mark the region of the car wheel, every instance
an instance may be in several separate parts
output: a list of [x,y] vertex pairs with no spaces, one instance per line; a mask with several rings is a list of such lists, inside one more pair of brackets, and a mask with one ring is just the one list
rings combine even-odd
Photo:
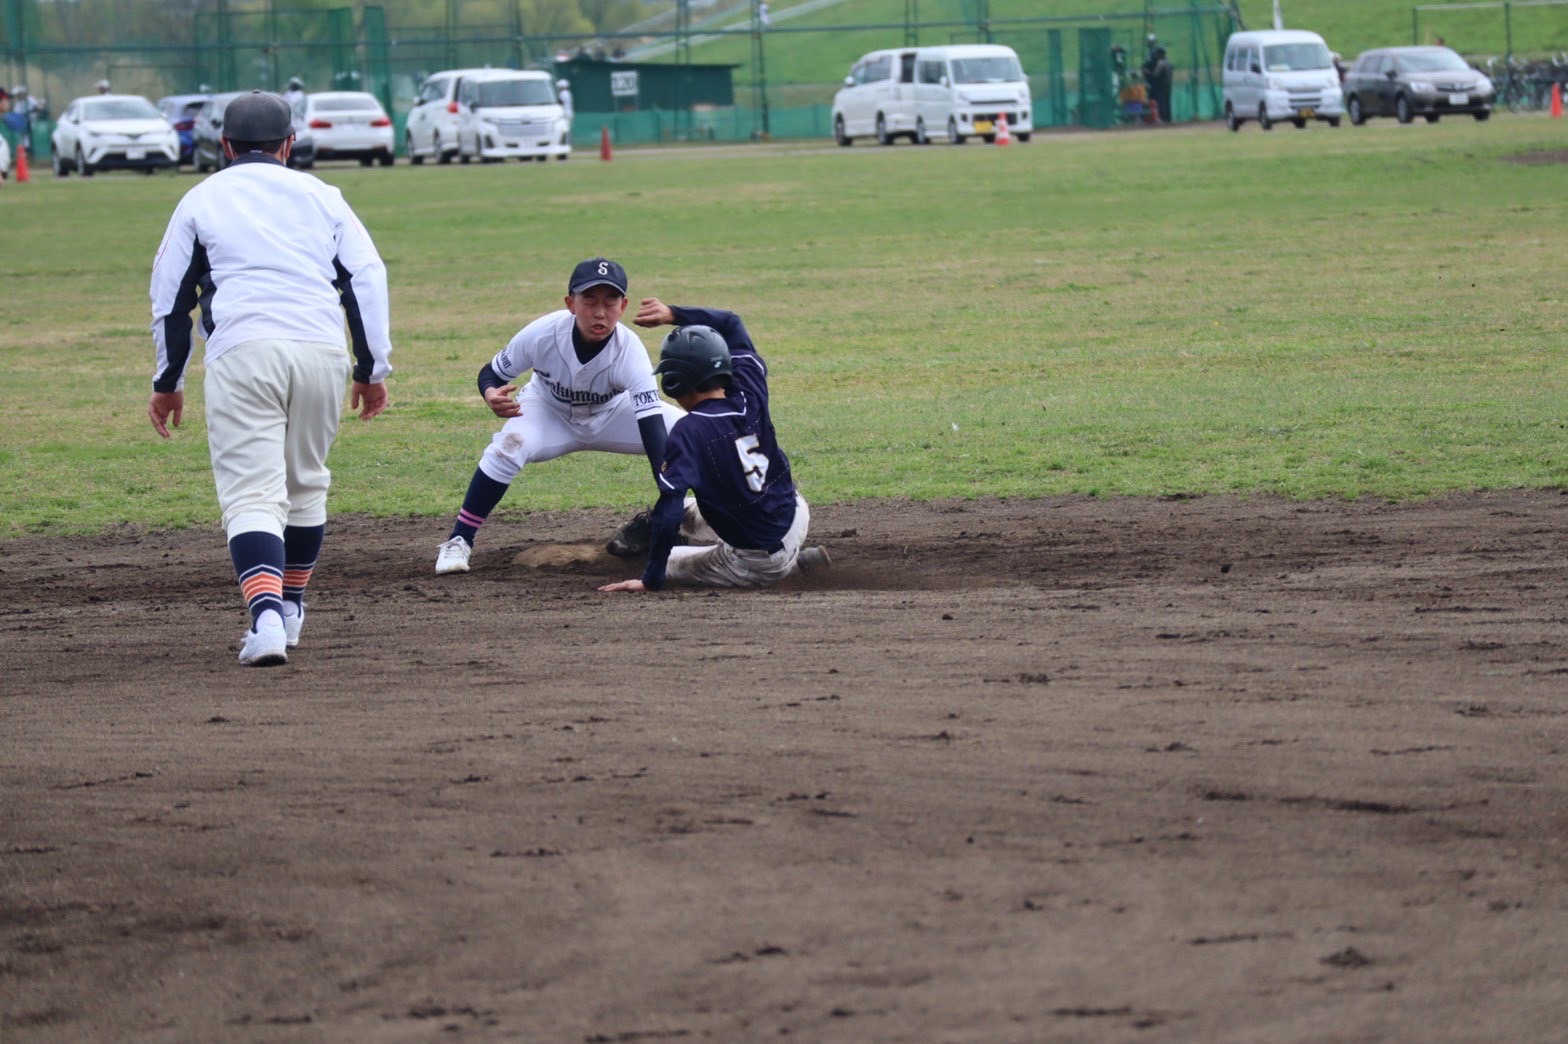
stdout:
[[55,177],[63,178],[68,176],[71,170],[69,162],[62,157],[59,148],[51,146],[51,165],[52,171]]
[[1364,125],[1366,118],[1359,96],[1353,95],[1348,99],[1347,106],[1348,114],[1352,125],[1359,126]]
[[916,145],[926,145],[930,144],[930,139],[927,133],[923,117],[917,117],[916,125],[913,140]]
[[[569,160],[570,154],[568,153],[566,154],[561,154],[556,157],[559,162],[564,162]],[[545,162],[547,158],[541,158],[541,162]]]
[[1031,140],[1032,134],[1031,132],[1021,132],[1015,136],[1016,140],[1021,143],[1027,143]]
[[1401,94],[1397,96],[1395,104],[1395,114],[1399,123],[1404,124],[1408,124],[1412,122],[1414,115],[1408,98],[1405,95]]
[[959,133],[955,117],[949,116],[947,132],[949,145],[964,145],[966,138]]
[[413,134],[409,133],[405,135],[405,152],[411,165],[422,165],[424,161],[424,157],[416,152],[412,135]]
[[875,133],[877,144],[884,146],[889,146],[894,143],[893,139],[889,134],[886,127],[885,118],[880,112],[876,117]]
[[84,177],[92,177],[96,172],[94,167],[86,163],[84,155],[79,144],[75,152],[74,168]]
[[1480,110],[1473,114],[1476,121],[1480,122],[1485,121],[1490,118],[1491,110]]
[[1327,117],[1326,121],[1331,128],[1336,128],[1340,126],[1341,118],[1337,116],[1332,117]]
[[438,133],[432,133],[432,150],[437,159],[438,163],[444,165],[450,164],[452,155],[444,150]]
[[1431,123],[1437,123],[1440,118],[1440,113],[1430,113],[1425,115],[1426,122]]
[[1307,123],[1306,119],[1302,117],[1296,117],[1291,120],[1291,123],[1298,129],[1304,129]]
[[384,167],[392,166],[395,161],[395,155],[390,151],[382,154],[379,158],[379,164]]
[[840,147],[848,147],[852,145],[853,141],[845,132],[844,118],[840,115],[835,117],[834,128],[834,134],[835,140]]
[[1258,116],[1258,121],[1261,129],[1265,131],[1270,131],[1273,127],[1273,122],[1269,116],[1265,105],[1260,104]]
[[1236,115],[1233,106],[1227,101],[1225,108],[1225,120],[1227,129],[1233,132],[1238,132],[1242,122]]

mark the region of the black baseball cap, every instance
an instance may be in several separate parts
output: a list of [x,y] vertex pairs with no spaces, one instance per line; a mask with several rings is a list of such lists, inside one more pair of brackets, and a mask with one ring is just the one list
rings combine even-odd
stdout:
[[288,138],[293,132],[291,111],[286,101],[277,95],[255,90],[232,100],[225,108],[223,119],[223,136],[232,141],[252,143],[277,141]]
[[620,264],[602,257],[581,261],[574,269],[568,285],[569,294],[579,294],[596,285],[609,285],[619,291],[621,295],[626,296],[628,283],[625,271]]

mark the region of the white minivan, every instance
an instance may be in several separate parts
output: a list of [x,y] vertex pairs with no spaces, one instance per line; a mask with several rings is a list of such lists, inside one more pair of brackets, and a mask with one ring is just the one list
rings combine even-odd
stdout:
[[951,144],[961,144],[971,135],[994,141],[998,120],[1005,115],[1012,136],[1024,143],[1032,136],[1031,99],[1028,82],[1015,52],[1004,45],[973,44],[888,49],[871,52],[856,62],[834,100],[832,112],[834,138],[842,146],[852,145],[854,137],[872,136],[886,146],[902,135],[919,144],[928,143],[933,135],[944,135]]
[[1299,128],[1305,127],[1308,120],[1321,120],[1338,127],[1344,110],[1342,86],[1329,49],[1320,35],[1304,30],[1260,30],[1233,33],[1228,39],[1223,64],[1223,99],[1226,124],[1234,132],[1248,119],[1256,119],[1263,130],[1270,130],[1275,122],[1289,121]]
[[556,94],[553,78],[546,72],[487,68],[445,70],[429,75],[421,86],[406,122],[404,150],[416,166],[429,157],[448,164],[454,156],[466,163],[476,157],[486,161],[510,158],[545,160],[552,156],[564,161],[571,154],[570,121]]

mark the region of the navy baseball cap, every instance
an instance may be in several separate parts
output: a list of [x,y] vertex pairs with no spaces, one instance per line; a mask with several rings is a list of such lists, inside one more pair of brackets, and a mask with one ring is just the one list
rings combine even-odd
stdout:
[[232,100],[225,108],[223,120],[223,136],[232,141],[252,143],[287,139],[293,132],[291,111],[284,98],[254,89],[250,94],[242,95]]
[[624,270],[620,264],[602,257],[581,261],[574,269],[568,285],[569,294],[579,294],[594,286],[603,285],[610,285],[625,296],[627,292],[627,278]]

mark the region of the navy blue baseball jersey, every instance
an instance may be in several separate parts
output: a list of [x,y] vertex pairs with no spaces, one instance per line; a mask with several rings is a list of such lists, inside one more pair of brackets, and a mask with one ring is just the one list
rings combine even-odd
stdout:
[[652,590],[663,587],[667,559],[679,526],[685,492],[692,491],[704,520],[725,543],[737,548],[777,552],[796,515],[796,492],[788,459],[778,445],[769,409],[766,367],[738,314],[726,311],[689,307],[672,307],[676,326],[707,325],[722,335],[732,355],[732,382],[724,398],[703,400],[670,429],[658,478],[661,496],[653,512],[652,544],[643,583]]

